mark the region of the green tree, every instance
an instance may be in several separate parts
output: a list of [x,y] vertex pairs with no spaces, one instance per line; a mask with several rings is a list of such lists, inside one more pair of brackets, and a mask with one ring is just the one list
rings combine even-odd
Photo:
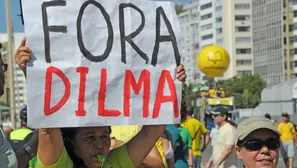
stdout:
[[197,115],[197,108],[196,110],[197,105],[196,104],[198,96],[197,97],[197,92],[193,92],[193,89],[195,86],[191,84],[186,85],[185,83],[183,86],[183,95],[187,104],[188,105],[192,105],[193,102],[194,108],[194,114]]
[[183,6],[179,4],[176,4],[175,6],[176,14],[178,15],[183,12],[184,12]]
[[227,94],[227,96],[234,96],[235,98],[235,102],[236,108],[253,108],[257,106],[260,103],[261,99],[261,93],[263,89],[267,87],[267,85],[265,81],[261,79],[262,78],[258,75],[249,75],[245,76],[241,76],[241,77],[236,76],[228,80],[222,81],[224,82],[217,83],[217,88],[224,88]]
[[183,87],[183,94],[185,98],[186,103],[189,105],[191,105],[191,102],[196,100],[197,99],[196,92],[195,94],[192,90],[194,86],[191,84],[188,85],[184,84]]

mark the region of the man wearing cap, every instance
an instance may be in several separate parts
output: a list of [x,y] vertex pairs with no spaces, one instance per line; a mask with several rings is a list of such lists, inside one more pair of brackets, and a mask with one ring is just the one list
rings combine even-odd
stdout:
[[295,127],[293,123],[289,121],[289,117],[288,113],[283,113],[282,116],[282,121],[278,126],[277,128],[280,134],[281,146],[281,153],[285,163],[288,166],[286,167],[292,168],[293,166],[295,151],[295,146],[297,146],[295,143],[294,145],[295,133]]
[[279,135],[276,127],[272,121],[266,118],[262,117],[250,117],[239,124],[236,131],[236,142],[235,140],[236,148],[235,146],[237,156],[243,163],[246,168],[276,168],[278,163],[279,157],[279,150],[280,144]]
[[236,160],[237,160],[234,148],[235,140],[235,129],[228,121],[228,111],[226,108],[222,107],[218,107],[212,111],[211,112],[214,123],[218,126],[214,129],[217,129],[215,134],[213,138],[213,146],[212,157],[212,161],[214,165],[214,168],[236,168]]

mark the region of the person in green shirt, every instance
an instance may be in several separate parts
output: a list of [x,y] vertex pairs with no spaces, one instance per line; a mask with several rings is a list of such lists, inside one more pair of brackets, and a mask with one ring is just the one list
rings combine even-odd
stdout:
[[[91,127],[65,128],[49,128],[39,129],[39,137],[37,157],[38,161],[38,167],[41,168],[117,168],[130,168],[139,167],[157,141],[165,131],[165,125],[147,125],[142,127],[141,131],[133,138],[124,145],[123,146],[110,151],[111,140],[110,136],[111,130],[109,126]],[[17,63],[24,73],[26,72],[26,64],[32,57],[30,50],[26,45],[24,40],[17,51],[15,59]],[[176,69],[177,76],[176,78],[180,81],[184,81],[186,77],[185,71],[183,65],[179,65]]]
[[[181,127],[178,123],[177,125],[175,125],[178,129],[181,140],[180,145],[176,148],[175,155],[175,167],[180,168],[184,168],[193,167],[193,162],[192,143],[192,138],[190,133],[188,129],[186,128]],[[187,105],[184,98],[183,98],[182,102],[181,115],[181,123],[186,119],[187,109],[188,111]]]

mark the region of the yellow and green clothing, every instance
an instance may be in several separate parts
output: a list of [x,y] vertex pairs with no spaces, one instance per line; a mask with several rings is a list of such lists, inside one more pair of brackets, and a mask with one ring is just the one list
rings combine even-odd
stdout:
[[280,134],[280,137],[281,141],[285,142],[289,141],[293,141],[294,139],[295,129],[294,124],[290,122],[284,123],[283,122],[278,125],[278,130]]
[[[110,151],[110,152],[103,166],[105,168],[135,168],[135,167],[127,151],[126,145],[124,145],[120,147]],[[45,166],[40,160],[38,156],[38,168],[73,168],[74,166],[73,162],[67,152],[65,148],[63,152],[56,163],[52,165],[48,166]]]
[[194,118],[191,118],[186,120],[180,125],[183,127],[188,129],[191,135],[192,139],[192,147],[193,155],[196,156],[202,156],[201,149],[200,151],[201,136],[207,133],[207,130],[203,124],[198,120]]

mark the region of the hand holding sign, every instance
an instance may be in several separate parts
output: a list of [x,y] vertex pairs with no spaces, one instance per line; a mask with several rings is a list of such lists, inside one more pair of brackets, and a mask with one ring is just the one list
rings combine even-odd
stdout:
[[26,46],[26,38],[24,38],[21,42],[19,47],[16,52],[15,59],[16,64],[18,64],[20,68],[21,68],[25,75],[26,75],[26,64],[30,59],[31,61],[32,56],[31,55],[31,49]]

